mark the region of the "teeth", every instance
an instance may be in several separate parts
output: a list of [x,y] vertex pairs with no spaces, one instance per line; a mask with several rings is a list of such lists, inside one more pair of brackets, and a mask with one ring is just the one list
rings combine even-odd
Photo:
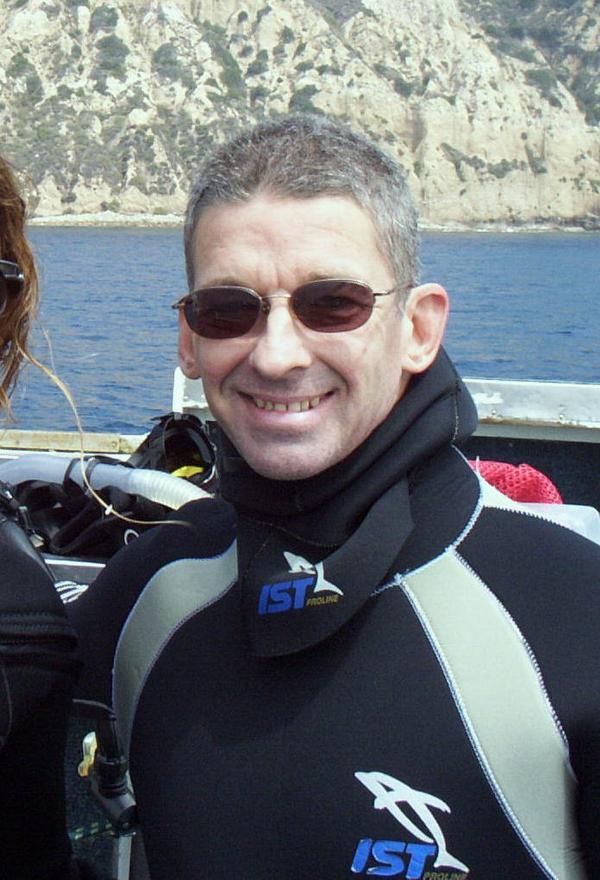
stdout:
[[294,412],[292,413],[305,412],[319,405],[322,398],[320,396],[300,401],[293,401],[288,404],[284,403],[277,403],[259,398],[253,398],[254,402],[257,407],[268,411],[285,412]]

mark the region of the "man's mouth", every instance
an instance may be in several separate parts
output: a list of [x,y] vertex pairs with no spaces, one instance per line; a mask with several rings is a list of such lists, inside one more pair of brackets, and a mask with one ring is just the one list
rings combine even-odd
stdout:
[[322,399],[322,396],[317,396],[306,399],[287,402],[276,402],[256,397],[251,397],[257,408],[269,411],[297,413],[307,411],[318,406]]

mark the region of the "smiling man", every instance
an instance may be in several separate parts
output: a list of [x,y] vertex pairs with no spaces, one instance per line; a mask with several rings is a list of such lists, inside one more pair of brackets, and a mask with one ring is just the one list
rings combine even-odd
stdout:
[[[290,197],[265,189],[245,202],[210,206],[201,214],[191,242],[193,298],[184,298],[180,342],[181,363],[188,376],[201,376],[213,415],[248,464],[261,475],[280,480],[308,478],[346,458],[386,417],[403,394],[411,375],[429,367],[439,347],[447,313],[447,298],[443,289],[432,284],[410,290],[415,266],[403,266],[404,277],[397,279],[382,249],[371,216],[349,195]],[[202,335],[203,300],[214,287],[217,307],[229,309],[242,288],[250,288],[258,294],[254,300],[246,293],[248,313],[256,308],[256,320],[243,335],[224,340],[223,331],[212,338]],[[328,279],[351,279],[332,287]]]
[[455,447],[477,424],[473,403],[441,346],[449,299],[440,285],[418,283],[416,215],[400,167],[371,143],[323,117],[294,116],[244,132],[206,159],[191,194],[184,231],[190,292],[180,302],[180,363],[188,377],[201,377],[218,429],[220,496],[178,510],[176,523],[146,533],[107,567],[94,592],[110,604],[111,617],[100,636],[116,637],[126,616],[115,660],[114,694],[121,735],[129,757],[152,878],[330,880],[370,875],[432,880],[576,880],[599,875],[600,710],[597,567],[598,548],[577,535],[523,510],[480,480]]

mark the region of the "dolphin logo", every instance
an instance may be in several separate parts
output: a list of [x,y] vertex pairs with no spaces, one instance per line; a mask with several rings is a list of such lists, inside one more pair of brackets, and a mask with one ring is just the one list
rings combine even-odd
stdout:
[[55,583],[55,588],[64,604],[70,603],[75,601],[88,590],[90,584],[82,584],[67,580]]
[[[468,872],[470,868],[448,853],[444,835],[430,808],[434,808],[447,813],[451,812],[449,806],[442,800],[425,792],[415,790],[398,780],[384,773],[374,771],[372,772],[355,772],[355,777],[375,796],[374,808],[380,810],[386,809],[402,826],[419,840],[437,845],[438,851],[434,867],[442,867]],[[411,820],[400,808],[399,804],[407,804],[421,821],[429,835],[415,824]]]
[[291,572],[300,572],[302,571],[315,573],[317,577],[316,583],[313,592],[316,593],[323,591],[328,591],[336,593],[340,595],[344,595],[341,589],[326,579],[324,575],[324,563],[320,562],[313,564],[300,556],[284,551],[283,554],[287,562]]

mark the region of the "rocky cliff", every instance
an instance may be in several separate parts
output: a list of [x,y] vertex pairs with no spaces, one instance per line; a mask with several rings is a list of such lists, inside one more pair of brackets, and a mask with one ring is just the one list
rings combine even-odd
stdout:
[[595,226],[600,212],[600,166],[598,74],[598,12],[591,0],[302,0],[0,0],[0,148],[22,173],[32,208],[39,215],[108,211],[160,214],[182,211],[193,167],[209,145],[243,123],[296,110],[324,112],[346,121],[376,139],[402,162],[427,223],[558,222]]

